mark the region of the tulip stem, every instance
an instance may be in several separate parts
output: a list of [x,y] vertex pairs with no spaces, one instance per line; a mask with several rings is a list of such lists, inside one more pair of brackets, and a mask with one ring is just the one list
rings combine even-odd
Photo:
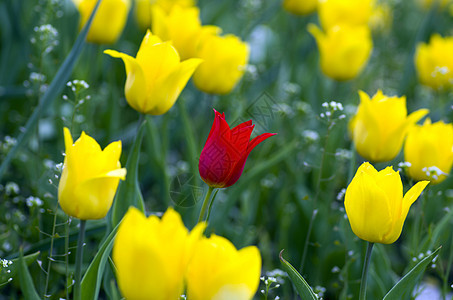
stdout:
[[370,260],[374,243],[368,242],[367,243],[367,247],[366,254],[363,267],[361,282],[359,300],[365,300],[366,298],[367,278],[367,276],[369,268]]
[[80,225],[78,238],[77,245],[76,259],[75,266],[75,274],[74,295],[74,300],[81,300],[81,269],[83,257],[83,250],[85,231],[86,220],[80,220]]
[[206,211],[210,202],[211,195],[214,189],[214,187],[209,186],[209,187],[204,200],[203,201],[202,207],[200,213],[198,220],[198,224],[199,223],[204,220],[203,219],[203,218],[206,213]]

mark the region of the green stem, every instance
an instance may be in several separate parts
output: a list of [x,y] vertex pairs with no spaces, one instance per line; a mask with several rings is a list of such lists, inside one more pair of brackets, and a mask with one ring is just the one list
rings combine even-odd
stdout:
[[54,218],[53,222],[51,239],[50,246],[49,254],[48,258],[49,260],[47,269],[45,286],[44,293],[44,297],[47,297],[47,293],[49,280],[51,267],[52,260],[52,256],[54,243],[54,239],[56,231],[57,210],[58,208],[58,200],[54,211]]
[[83,258],[83,246],[84,242],[85,230],[86,220],[80,220],[80,224],[79,233],[77,244],[76,262],[75,269],[75,274],[74,295],[74,300],[81,300],[81,269]]
[[182,98],[177,101],[183,124],[183,130],[187,140],[188,160],[192,174],[196,174],[198,169],[197,164],[197,159],[199,155],[197,148],[194,134],[191,121],[190,121],[183,99]]
[[65,265],[66,285],[66,299],[69,299],[69,285],[68,287],[69,279],[69,268],[68,270],[69,262],[69,228],[70,218],[71,217],[67,216],[67,221],[65,225]]
[[321,160],[320,167],[318,175],[316,188],[315,191],[315,196],[313,202],[313,209],[307,233],[304,244],[303,254],[302,255],[300,267],[299,269],[301,274],[303,273],[303,269],[308,249],[309,240],[313,227],[314,221],[318,212],[317,207],[317,201],[318,201],[321,182],[323,179],[322,174],[325,162],[326,151],[331,128],[333,127],[329,123],[327,130],[323,148]]
[[370,260],[374,243],[368,242],[367,243],[367,247],[366,254],[363,267],[360,290],[359,300],[365,300],[366,298],[367,279],[370,262]]
[[198,220],[198,224],[199,223],[204,220],[203,219],[203,218],[206,213],[207,208],[210,201],[211,195],[214,189],[214,187],[209,186],[209,187],[204,200],[202,206]]

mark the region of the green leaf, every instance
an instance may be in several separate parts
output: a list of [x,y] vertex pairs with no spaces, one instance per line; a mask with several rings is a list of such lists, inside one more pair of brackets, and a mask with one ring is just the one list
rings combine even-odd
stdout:
[[94,259],[93,259],[84,276],[81,283],[82,299],[92,299],[97,300],[98,298],[100,288],[102,281],[102,277],[104,273],[105,265],[107,261],[112,249],[115,236],[120,223],[119,223],[106,238],[100,247]]
[[282,256],[284,250],[283,249],[280,253],[279,257],[282,264],[283,268],[288,274],[292,282],[296,288],[298,294],[301,298],[302,299],[306,300],[310,299],[314,299],[314,300],[318,299],[316,295],[313,291],[312,289],[305,280],[290,263],[285,260]]
[[[19,262],[20,258],[15,258],[17,259],[12,259],[12,264],[7,268],[3,268],[10,271],[11,272],[7,273],[3,270],[0,274],[0,286],[2,286],[8,282],[10,278],[11,278],[15,277],[19,270],[20,263]],[[28,266],[35,261],[38,257],[40,253],[39,251],[32,254],[23,257],[23,260],[27,266]]]
[[130,206],[133,206],[144,212],[144,201],[140,189],[138,179],[138,166],[140,155],[141,144],[146,123],[146,119],[140,124],[140,127],[134,141],[132,148],[129,153],[126,165],[127,173],[126,180],[120,182],[117,193],[114,200],[112,212],[112,225],[115,226],[120,222]]
[[21,289],[24,295],[25,300],[26,299],[33,300],[40,300],[40,298],[36,290],[31,276],[28,269],[26,262],[24,258],[21,249],[19,260],[18,258],[19,270],[19,278]]
[[9,164],[18,151],[25,143],[31,135],[32,132],[35,132],[35,127],[39,118],[42,114],[43,109],[48,108],[61,92],[66,84],[71,74],[77,60],[83,49],[88,31],[101,0],[98,0],[96,5],[87,23],[80,33],[73,46],[69,54],[63,63],[43,96],[40,100],[38,105],[34,110],[24,127],[24,128],[16,139],[16,143],[8,153],[0,166],[0,179],[1,179]]
[[394,286],[392,288],[385,296],[382,300],[403,299],[403,295],[409,295],[413,291],[414,287],[419,280],[427,266],[431,263],[434,258],[438,253],[442,247],[437,248],[432,254],[426,257],[422,260],[413,268]]

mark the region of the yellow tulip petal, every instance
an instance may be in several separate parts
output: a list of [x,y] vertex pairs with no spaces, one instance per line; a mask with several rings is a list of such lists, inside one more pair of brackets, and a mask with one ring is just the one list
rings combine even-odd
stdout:
[[[383,243],[383,237],[390,231],[392,222],[390,218],[391,214],[388,196],[385,193],[380,187],[378,187],[371,176],[364,172],[358,172],[348,187],[345,196],[345,207],[353,232],[360,238],[372,242]],[[374,212],[372,214],[368,213],[370,211]]]
[[160,115],[166,113],[174,104],[190,78],[196,69],[200,64],[203,60],[192,58],[184,61],[179,65],[177,69],[172,72],[168,77],[164,78],[156,84],[156,90],[154,90],[153,97],[160,100],[157,104],[149,108],[146,113],[154,115]]
[[165,42],[156,44],[148,43],[143,46],[144,41],[137,55],[137,61],[143,70],[148,88],[149,93],[156,86],[156,79],[166,77],[179,65],[180,61],[179,55],[175,48],[169,42]]
[[122,59],[125,65],[127,76],[125,87],[126,98],[129,104],[136,110],[140,112],[144,113],[144,109],[146,98],[148,85],[145,79],[145,75],[142,68],[136,59],[126,54],[122,53],[112,50],[106,50],[103,52],[113,57],[120,58]]

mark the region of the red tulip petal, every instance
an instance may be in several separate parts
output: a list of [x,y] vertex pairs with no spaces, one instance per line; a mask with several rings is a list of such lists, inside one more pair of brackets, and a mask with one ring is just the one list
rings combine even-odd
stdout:
[[276,133],[265,133],[258,136],[251,140],[248,146],[247,151],[247,155],[249,155],[252,150],[259,144],[268,138],[272,136],[276,135]]

